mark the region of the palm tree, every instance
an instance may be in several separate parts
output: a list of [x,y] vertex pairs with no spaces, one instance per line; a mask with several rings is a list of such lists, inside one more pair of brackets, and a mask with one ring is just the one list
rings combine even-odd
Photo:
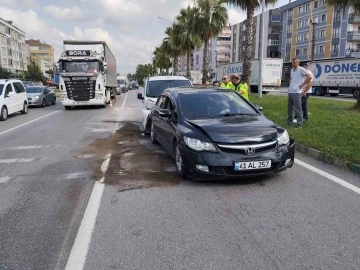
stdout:
[[[335,0],[326,0],[326,3],[331,6],[337,6],[345,8],[349,8],[359,19],[360,16],[360,0],[341,0],[343,1]],[[356,104],[353,109],[360,110],[360,95],[358,95]]]
[[217,36],[222,30],[224,26],[226,26],[228,20],[228,16],[227,9],[222,5],[228,2],[225,0],[195,0],[195,9],[198,14],[196,17],[195,30],[202,40],[204,46],[203,71],[203,78],[209,79],[208,73],[209,65],[209,43],[210,39]]
[[154,67],[159,69],[160,71],[160,75],[165,75],[165,71],[166,69],[166,74],[169,74],[169,69],[171,65],[171,63],[170,59],[166,53],[163,49],[162,46],[155,48],[153,62]]
[[196,22],[195,19],[197,14],[197,10],[188,6],[187,8],[181,9],[180,13],[177,18],[178,24],[174,25],[174,29],[176,29],[176,32],[180,34],[178,37],[180,40],[180,45],[183,49],[186,54],[187,58],[187,70],[186,74],[187,78],[191,79],[190,64],[191,66],[191,54],[194,49],[201,47],[201,39],[199,35],[194,31]]
[[179,37],[180,35],[180,30],[178,26],[177,28],[177,24],[173,23],[172,27],[168,27],[165,31],[166,36],[163,40],[162,47],[163,51],[171,58],[173,59],[173,69],[174,75],[178,75],[179,66],[178,63],[178,59],[181,54],[182,54],[183,50],[179,45],[180,41]]
[[[259,7],[260,5],[258,0],[227,0],[228,3],[233,5],[247,12],[246,28],[245,47],[245,52],[243,66],[243,70],[242,79],[249,85],[250,81],[251,71],[251,59],[253,40],[253,22],[255,9]],[[276,0],[265,0],[265,5],[274,4],[278,1]],[[266,37],[261,37],[264,39]]]

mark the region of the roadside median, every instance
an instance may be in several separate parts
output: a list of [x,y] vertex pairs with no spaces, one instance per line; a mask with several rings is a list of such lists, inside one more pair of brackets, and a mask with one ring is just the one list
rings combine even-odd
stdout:
[[305,153],[315,158],[342,168],[346,168],[356,173],[360,174],[360,115],[359,111],[352,110],[354,104],[344,101],[309,98],[308,101],[309,121],[304,122],[302,129],[297,130],[294,123],[293,127],[287,127],[286,119],[287,119],[287,96],[264,95],[260,100],[256,94],[251,94],[250,100],[253,104],[262,105],[264,115],[273,121],[287,128],[290,135],[295,139],[298,151]]

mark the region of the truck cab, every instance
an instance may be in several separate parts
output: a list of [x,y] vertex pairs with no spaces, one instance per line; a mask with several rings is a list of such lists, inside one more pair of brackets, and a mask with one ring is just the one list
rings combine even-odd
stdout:
[[158,98],[162,93],[165,90],[169,88],[185,86],[192,86],[190,80],[185,77],[181,76],[153,76],[146,79],[144,87],[142,93],[138,93],[138,99],[142,101],[143,105],[142,112],[143,118],[141,127],[146,135],[150,133],[151,122],[149,117],[151,110],[154,106]]

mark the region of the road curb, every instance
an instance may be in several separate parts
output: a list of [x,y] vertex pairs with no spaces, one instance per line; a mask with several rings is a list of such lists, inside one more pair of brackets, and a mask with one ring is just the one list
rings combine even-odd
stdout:
[[312,157],[318,160],[322,161],[340,168],[343,169],[349,170],[356,174],[360,174],[360,165],[342,159],[332,155],[328,154],[325,153],[310,147],[306,146],[302,144],[296,143],[296,150],[307,155]]

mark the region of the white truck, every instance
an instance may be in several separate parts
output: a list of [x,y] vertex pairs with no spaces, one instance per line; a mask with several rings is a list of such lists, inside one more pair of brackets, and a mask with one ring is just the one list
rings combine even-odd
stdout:
[[126,75],[118,75],[117,78],[117,84],[120,92],[124,93],[128,91],[129,80],[128,79]]
[[[278,91],[281,86],[281,80],[282,70],[283,64],[282,59],[274,58],[263,58],[262,79],[262,92],[273,92]],[[235,73],[241,76],[243,72],[243,62],[237,62],[218,66],[216,74],[216,79],[221,83],[222,76],[226,75],[230,76],[231,74]],[[250,86],[251,92],[257,92],[259,83],[259,59],[255,59],[250,62],[252,63],[251,68]]]
[[[191,81],[193,85],[202,85],[202,71],[198,70],[191,70],[190,73],[191,77]],[[186,76],[186,72],[183,72],[179,75],[183,76]]]
[[314,76],[313,87],[313,94],[318,95],[323,95],[328,94],[332,96],[336,96],[339,94],[352,94],[356,99],[360,94],[360,59],[355,59],[347,58],[345,59],[341,59],[325,61],[316,61],[308,63],[308,69],[312,72]]
[[104,107],[111,102],[111,98],[116,98],[117,81],[116,60],[105,41],[64,40],[63,45],[63,51],[57,65],[59,72],[59,87],[61,94],[61,100],[66,110],[74,106],[97,105]]

